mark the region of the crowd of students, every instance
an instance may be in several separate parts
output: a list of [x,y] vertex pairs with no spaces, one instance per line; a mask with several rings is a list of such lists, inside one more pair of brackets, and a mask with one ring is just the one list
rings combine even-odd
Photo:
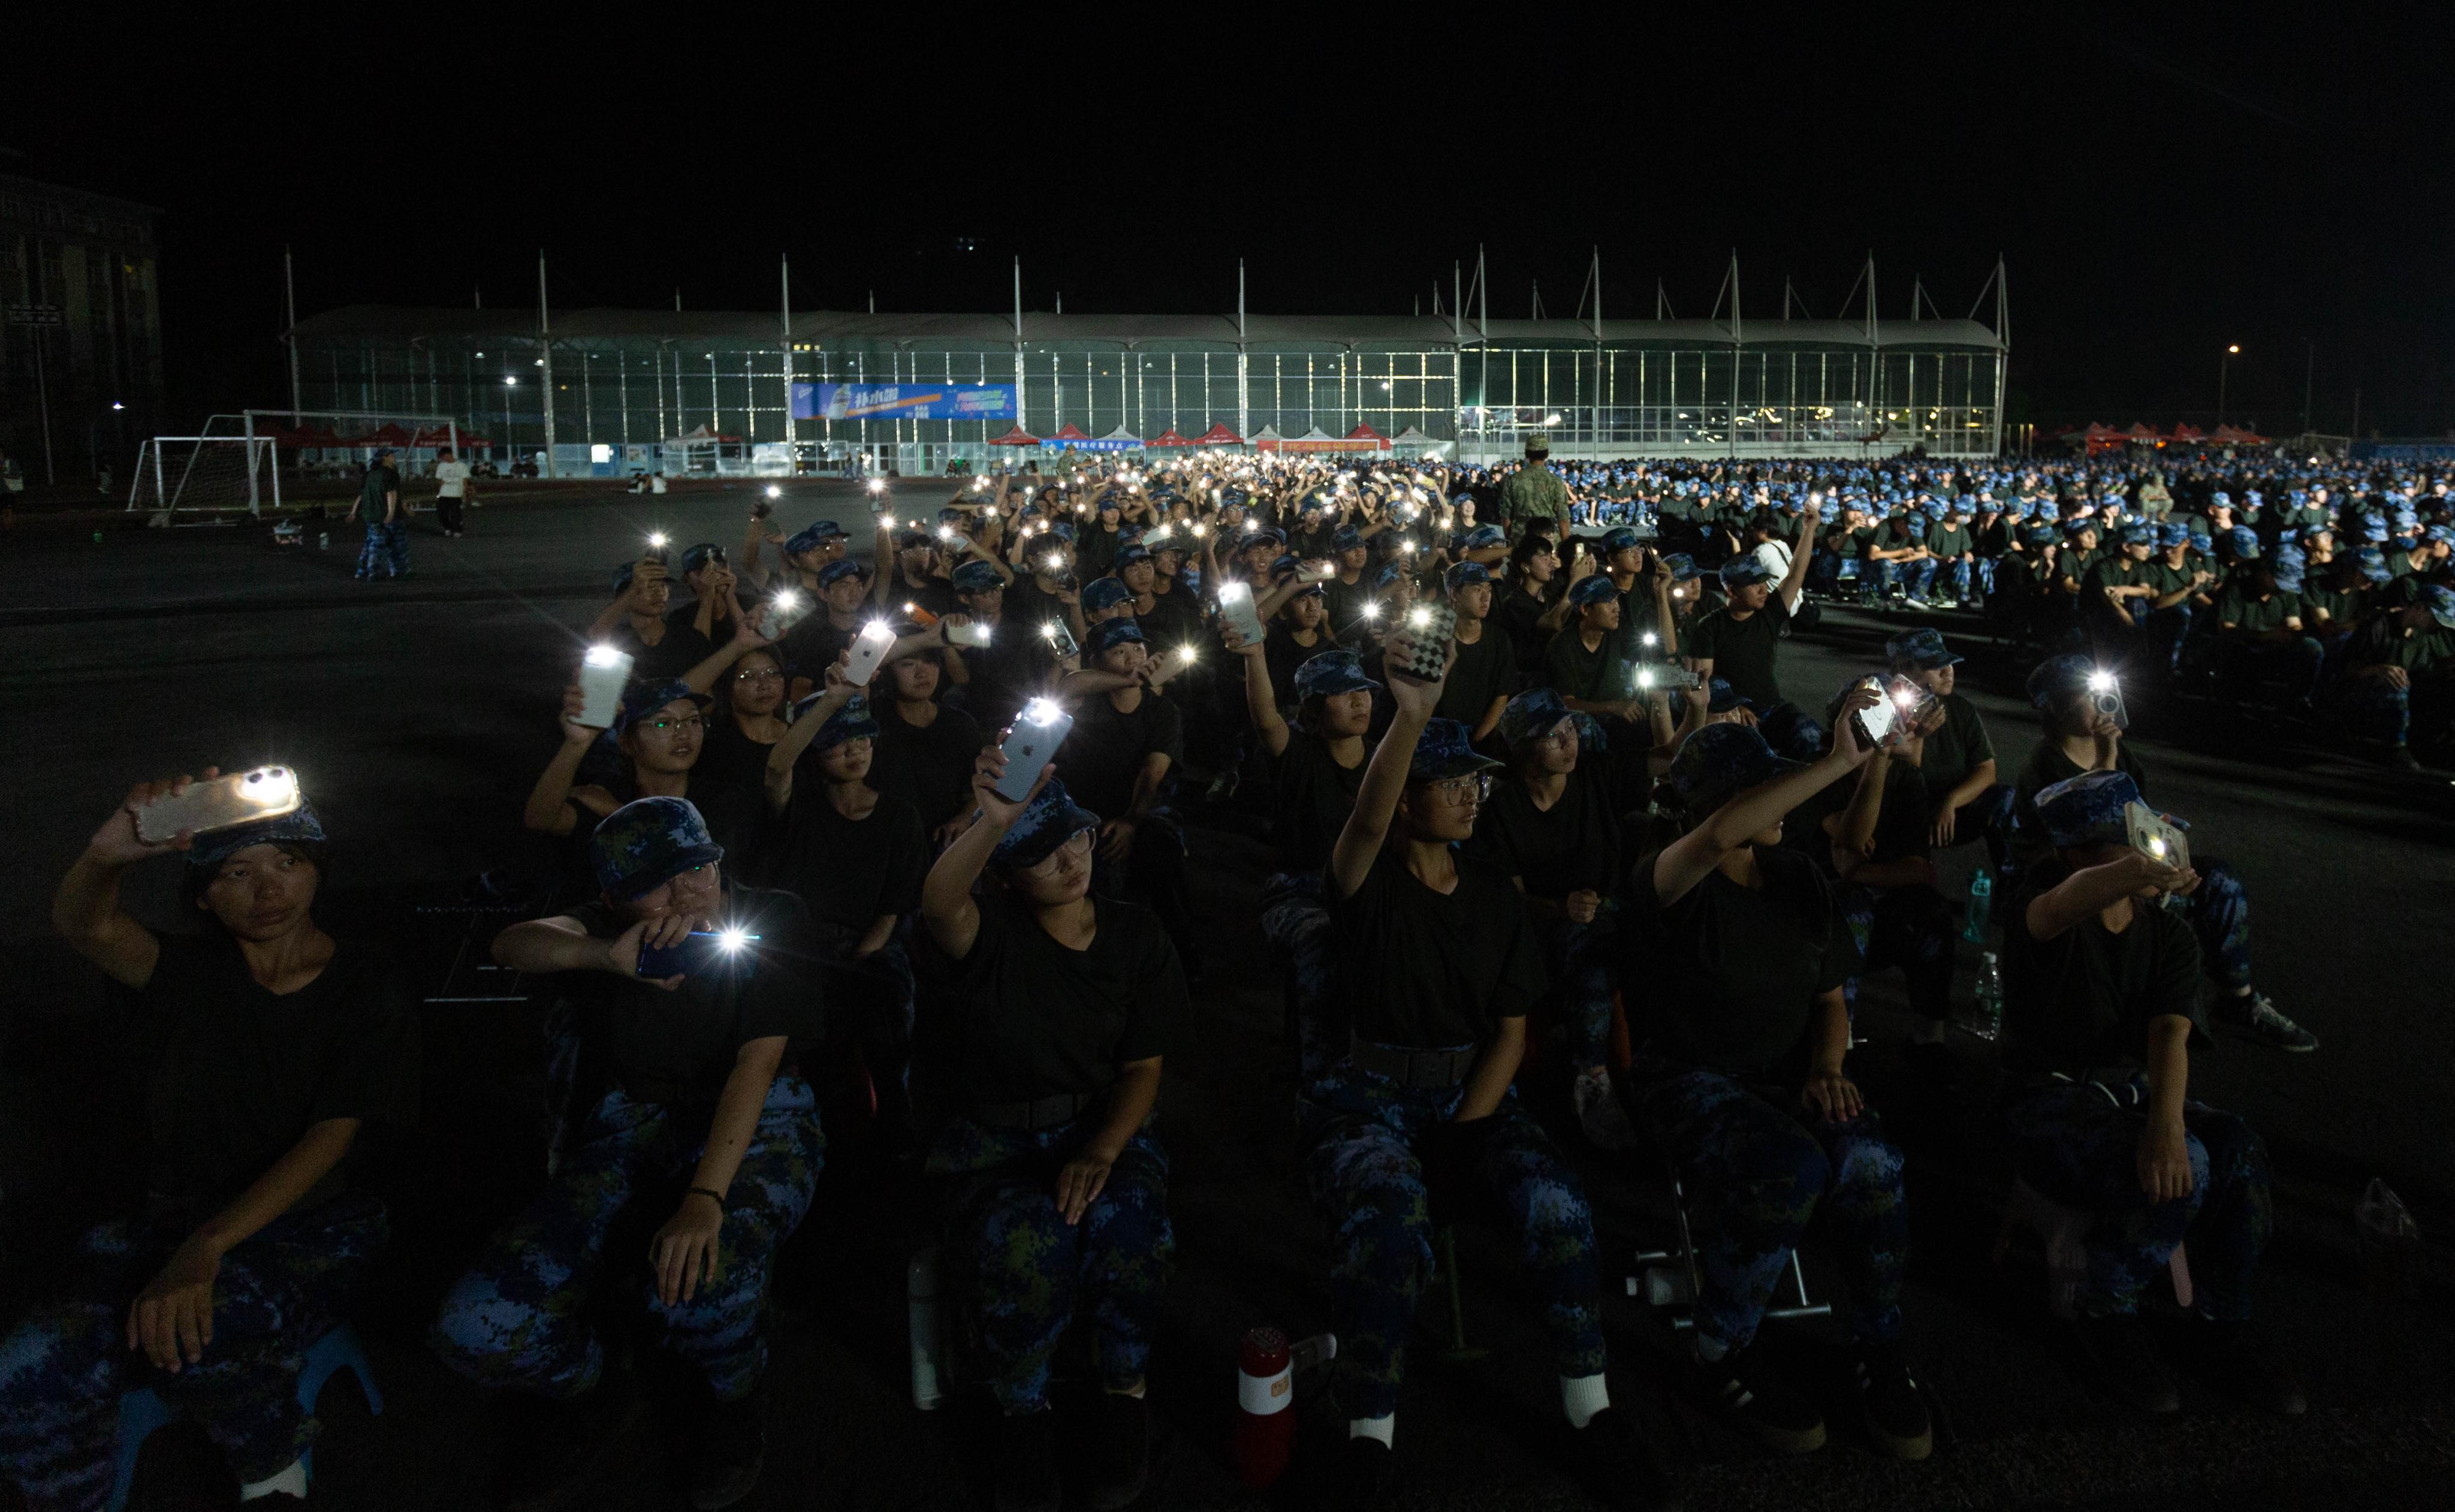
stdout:
[[[1274,869],[1252,902],[1283,974],[1303,1178],[1330,1240],[1336,1505],[1370,1506],[1389,1492],[1410,1333],[1443,1222],[1495,1223],[1514,1240],[1556,1354],[1562,1463],[1609,1505],[1662,1505],[1674,1482],[1608,1393],[1594,1219],[1558,1127],[1611,1159],[1651,1146],[1679,1173],[1698,1278],[1685,1390],[1776,1452],[1820,1447],[1823,1412],[1755,1342],[1776,1285],[1815,1214],[1846,1283],[1856,1429],[1905,1461],[1933,1447],[1928,1398],[1902,1351],[1907,1161],[1851,1075],[1859,980],[1901,971],[1920,1074],[1946,1079],[1958,920],[1936,883],[1938,851],[1982,844],[2001,895],[2003,1138],[2034,1190],[2096,1217],[2076,1334],[2114,1396],[2146,1414],[2177,1410],[2173,1373],[2140,1323],[2141,1298],[2187,1233],[2196,1285],[2188,1361],[2237,1397],[2297,1414],[2302,1391],[2248,1327],[2248,1281],[2272,1223],[2262,1146],[2242,1119],[2189,1099],[2188,1058],[2218,1023],[2286,1052],[2317,1047],[2255,984],[2246,879],[2201,851],[2161,858],[2136,843],[2150,784],[2125,737],[2128,706],[2202,663],[2284,700],[2338,698],[2402,752],[2441,736],[2454,619],[2445,484],[2272,468],[2161,482],[2085,468],[1967,472],[1940,464],[1549,467],[1539,449],[1505,471],[1218,457],[976,478],[926,518],[878,495],[868,563],[835,519],[788,534],[761,503],[736,542],[651,549],[619,568],[588,640],[631,661],[610,720],[575,680],[522,819],[559,854],[542,912],[499,933],[493,953],[566,1011],[547,1085],[556,1127],[549,1177],[436,1303],[429,1343],[454,1371],[513,1403],[504,1505],[559,1505],[604,1440],[609,1297],[687,1382],[694,1506],[733,1505],[760,1477],[773,1260],[811,1207],[826,1148],[813,1058],[850,1045],[928,1189],[968,1361],[1000,1410],[993,1476],[1001,1510],[1133,1504],[1150,1471],[1146,1360],[1175,1246],[1156,1108],[1206,962],[1189,904],[1188,826],[1226,808],[1268,816]],[[72,1294],[20,1320],[0,1342],[0,1468],[39,1510],[105,1504],[116,1394],[151,1383],[205,1425],[251,1497],[303,1496],[314,1428],[289,1382],[385,1237],[383,1206],[350,1184],[346,1156],[364,1124],[415,1119],[416,1023],[399,981],[316,923],[325,838],[313,812],[149,842],[133,816],[186,777],[135,787],[60,883],[53,918],[74,947],[136,994],[160,1040],[148,1100],[149,1203],[91,1239]],[[1904,624],[1865,674],[1832,691],[1783,677],[1782,645],[1828,599],[1933,604],[1938,590],[2038,638],[2028,688],[2048,739],[2008,778],[1938,628]],[[1060,1474],[1051,1361],[1079,1320],[1099,1384],[1086,1462]],[[124,871],[178,853],[200,931],[161,934],[119,908]],[[1570,1070],[1563,1108],[1532,1109],[1517,1082],[1530,1044],[1556,1039]],[[1010,770],[1025,727],[1063,737]]]

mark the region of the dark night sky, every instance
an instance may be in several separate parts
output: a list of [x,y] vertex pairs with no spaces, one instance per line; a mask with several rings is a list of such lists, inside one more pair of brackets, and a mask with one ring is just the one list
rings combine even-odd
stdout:
[[1684,25],[1573,19],[1512,32],[1419,22],[1406,31],[1208,10],[1205,31],[1173,39],[1112,17],[1017,49],[1015,21],[964,21],[908,35],[721,16],[548,31],[388,10],[370,30],[328,21],[154,25],[152,12],[108,12],[104,30],[19,38],[0,91],[0,169],[129,195],[165,209],[162,282],[174,415],[280,400],[280,247],[296,247],[301,314],[355,302],[534,304],[536,249],[549,249],[556,305],[659,305],[773,310],[777,252],[793,254],[795,307],[1005,310],[1017,252],[1030,307],[1084,311],[1227,311],[1242,254],[1257,312],[1402,312],[1486,244],[1496,315],[1525,315],[1532,278],[1553,315],[1574,306],[1591,245],[1602,248],[1608,315],[1650,314],[1657,276],[1680,315],[1705,314],[1734,247],[1751,318],[1773,318],[1788,272],[1815,315],[1831,316],[1873,248],[1884,313],[1904,314],[1917,275],[1950,316],[1967,312],[1999,252],[2011,267],[2014,420],[2211,421],[2222,348],[2239,341],[2229,413],[2278,433],[2300,427],[2305,342],[2315,345],[2317,425],[2343,432],[2360,387],[2364,429],[2408,434],[2455,431],[2455,292],[2450,292],[2450,30],[2443,8],[2331,9],[2264,32],[2239,8],[2176,17],[2143,8],[2072,4],[1917,12],[1866,7],[1811,21],[1721,7]]

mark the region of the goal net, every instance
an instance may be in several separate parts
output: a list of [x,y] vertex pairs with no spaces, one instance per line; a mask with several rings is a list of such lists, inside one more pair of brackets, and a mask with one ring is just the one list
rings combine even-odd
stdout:
[[281,503],[274,444],[271,439],[223,436],[154,436],[142,441],[131,483],[128,510],[162,514],[233,512],[256,513]]

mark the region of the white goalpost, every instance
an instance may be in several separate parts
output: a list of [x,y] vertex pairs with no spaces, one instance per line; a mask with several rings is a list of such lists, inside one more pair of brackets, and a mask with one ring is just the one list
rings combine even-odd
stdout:
[[280,484],[274,442],[267,436],[151,436],[140,443],[127,510],[160,514],[233,512],[259,513],[264,502],[280,507]]
[[281,505],[281,471],[286,463],[299,482],[319,474],[332,482],[360,471],[376,449],[394,452],[407,475],[448,447],[458,453],[469,428],[455,415],[401,411],[284,410],[253,409],[210,416],[199,435],[157,435],[141,442],[126,508],[165,515],[244,512],[253,515]]

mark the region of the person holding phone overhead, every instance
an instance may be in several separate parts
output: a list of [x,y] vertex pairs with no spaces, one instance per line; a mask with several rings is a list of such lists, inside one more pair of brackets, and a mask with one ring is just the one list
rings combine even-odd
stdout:
[[1051,1356],[1077,1313],[1090,1316],[1100,1393],[1084,1502],[1101,1512],[1116,1512],[1140,1497],[1147,1476],[1150,1423],[1144,1398],[1146,1362],[1174,1246],[1165,1203],[1168,1163],[1150,1129],[1166,1056],[1189,1010],[1184,975],[1169,937],[1150,910],[1095,895],[1089,888],[1101,816],[1076,804],[1048,763],[1022,800],[999,789],[1008,776],[1005,750],[992,745],[979,755],[973,787],[980,816],[941,856],[924,880],[913,1095],[932,1131],[925,1142],[948,1267],[972,1319],[1002,1420],[993,1455],[996,1504],[1004,1512],[1055,1512],[1063,1498],[1049,1401]]
[[[325,872],[325,834],[313,810],[148,842],[137,811],[190,791],[184,777],[137,785],[96,832],[55,893],[51,919],[72,948],[135,995],[138,1025],[152,1052],[143,1070],[147,1198],[143,1209],[86,1235],[67,1296],[38,1303],[0,1340],[0,1487],[11,1480],[36,1508],[101,1509],[111,1498],[120,1395],[148,1386],[201,1426],[225,1456],[245,1498],[307,1493],[306,1455],[318,1426],[297,1404],[300,1352],[337,1323],[388,1234],[384,1205],[351,1185],[348,1159],[365,1125],[414,1123],[419,1042],[404,979],[374,952],[326,934],[314,915]],[[187,860],[183,896],[202,924],[195,934],[162,934],[135,920],[118,900],[122,875],[152,858],[181,853]]]
[[623,805],[599,825],[589,843],[599,897],[567,913],[509,926],[493,945],[497,963],[552,982],[578,1004],[580,1032],[573,1116],[552,1179],[447,1293],[428,1339],[446,1365],[477,1383],[512,1392],[519,1414],[497,1486],[506,1502],[543,1502],[579,1481],[622,1417],[623,1388],[605,1382],[605,1350],[584,1316],[619,1219],[636,1203],[663,1216],[643,1252],[617,1260],[617,1273],[645,1309],[651,1340],[688,1367],[689,1491],[696,1508],[723,1508],[750,1494],[762,1465],[767,1282],[774,1255],[808,1210],[824,1145],[814,1091],[792,1062],[793,1045],[817,1041],[823,1018],[809,910],[793,895],[732,885],[722,873],[723,853],[687,800],[653,796]]

